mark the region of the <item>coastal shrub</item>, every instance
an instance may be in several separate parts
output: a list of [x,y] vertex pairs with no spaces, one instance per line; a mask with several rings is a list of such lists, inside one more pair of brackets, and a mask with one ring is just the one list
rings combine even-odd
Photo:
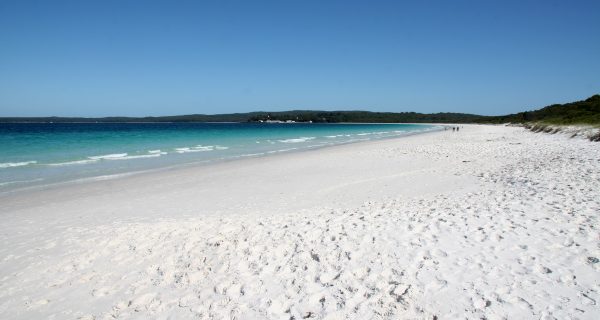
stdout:
[[596,125],[600,124],[600,95],[597,94],[585,100],[562,104],[555,104],[536,110],[501,116],[482,117],[474,121],[482,123],[526,123],[530,122],[557,125],[586,124]]

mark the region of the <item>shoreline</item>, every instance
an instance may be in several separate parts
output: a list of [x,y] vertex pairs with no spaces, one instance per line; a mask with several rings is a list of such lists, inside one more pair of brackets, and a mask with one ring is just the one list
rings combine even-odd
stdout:
[[[142,186],[148,181],[167,180],[173,181],[185,176],[201,176],[216,170],[223,172],[234,170],[243,167],[260,165],[265,161],[276,161],[278,166],[293,162],[303,155],[319,158],[323,151],[334,155],[338,151],[353,153],[352,149],[363,147],[377,148],[378,144],[446,132],[442,130],[430,130],[432,131],[409,133],[399,137],[382,138],[373,140],[342,143],[334,145],[255,156],[224,159],[213,161],[186,163],[148,170],[110,175],[106,180],[103,176],[81,179],[40,186],[34,186],[27,189],[22,189],[0,193],[0,199],[3,203],[5,209],[12,209],[11,205],[18,203],[27,206],[36,206],[37,204],[28,200],[30,198],[54,199],[65,194],[76,196],[89,190],[95,190],[96,194],[111,193],[115,185],[124,191]],[[264,171],[268,170],[268,164],[263,164]],[[238,178],[229,176],[227,179],[233,180]],[[259,178],[256,175],[253,179]],[[279,181],[272,181],[273,184]]]
[[[385,137],[368,140],[340,142],[331,145],[313,146],[304,147],[303,149],[294,148],[286,151],[264,152],[257,154],[239,155],[220,158],[194,161],[175,164],[153,168],[104,175],[79,178],[72,180],[54,182],[47,184],[35,185],[19,188],[0,191],[0,199],[5,196],[8,197],[12,195],[27,192],[43,191],[49,189],[60,188],[66,186],[71,186],[81,184],[93,183],[97,181],[102,181],[116,179],[144,174],[175,170],[201,166],[207,166],[234,161],[242,161],[248,159],[268,157],[292,153],[305,152],[353,144],[367,143],[375,141],[394,139],[399,139],[415,135],[426,134],[443,130],[441,129],[435,129],[436,124],[423,123],[422,125],[427,125],[432,126],[431,130],[412,132],[408,132],[400,136]],[[347,125],[353,123],[343,123]],[[358,125],[364,123],[354,123]]]
[[0,241],[0,317],[15,319],[42,318],[161,318],[304,318],[327,319],[361,318],[408,319],[435,318],[567,318],[596,319],[600,314],[600,222],[600,151],[594,143],[561,135],[536,134],[517,127],[466,125],[458,133],[439,131],[399,138],[372,141],[141,175],[2,198]]

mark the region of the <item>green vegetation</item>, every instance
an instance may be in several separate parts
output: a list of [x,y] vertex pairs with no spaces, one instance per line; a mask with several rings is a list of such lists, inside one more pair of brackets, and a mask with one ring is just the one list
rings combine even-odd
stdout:
[[595,95],[585,100],[571,103],[551,105],[538,110],[502,116],[486,116],[458,113],[443,113],[427,114],[411,112],[394,113],[388,112],[346,111],[321,111],[301,110],[278,112],[259,112],[207,115],[202,114],[156,117],[106,117],[102,118],[48,117],[10,117],[0,118],[0,122],[53,122],[57,123],[74,122],[192,122],[251,122],[271,120],[306,122],[310,121],[315,122],[336,123],[345,122],[380,123],[516,123],[540,123],[557,125],[582,124],[600,125],[600,95]]
[[358,111],[312,111],[299,110],[295,111],[275,112],[259,112],[228,114],[208,115],[199,114],[193,115],[154,117],[144,117],[140,118],[130,117],[81,118],[69,117],[22,117],[0,118],[0,122],[52,122],[56,123],[77,122],[83,122],[87,123],[96,122],[106,123],[115,122],[251,122],[271,120],[306,122],[310,121],[328,123],[351,122],[374,123],[411,123],[415,122],[422,123],[428,122],[433,123],[464,123],[473,122],[482,116],[468,114],[454,113],[446,113],[426,114],[410,112],[398,113],[389,113]]
[[265,112],[259,113],[249,118],[249,121],[255,121],[278,120],[283,121],[290,120],[304,122],[310,121],[315,122],[337,123],[344,122],[379,123],[464,123],[471,122],[482,117],[477,115],[457,113],[444,113],[426,114],[411,112],[396,113],[386,112],[350,111],[301,111],[271,112]]
[[585,100],[563,104],[556,104],[548,106],[538,110],[525,112],[503,116],[491,117],[487,117],[477,120],[478,123],[535,123],[559,125],[584,124],[593,125],[600,125],[600,95],[595,95]]

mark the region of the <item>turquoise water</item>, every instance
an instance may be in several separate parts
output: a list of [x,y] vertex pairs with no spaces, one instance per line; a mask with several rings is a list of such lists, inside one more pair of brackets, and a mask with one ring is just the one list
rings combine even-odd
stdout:
[[0,192],[83,179],[106,178],[121,174],[193,163],[205,163],[247,157],[255,157],[368,140],[394,137],[439,129],[437,126],[400,124],[319,124],[297,123],[292,124],[254,123],[72,123],[65,124],[41,123],[37,124],[0,124]]

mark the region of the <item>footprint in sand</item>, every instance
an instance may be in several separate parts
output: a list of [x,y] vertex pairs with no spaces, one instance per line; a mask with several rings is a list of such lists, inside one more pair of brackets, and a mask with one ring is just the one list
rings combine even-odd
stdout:
[[93,289],[91,293],[93,297],[103,297],[109,295],[110,295],[111,291],[109,287],[101,287],[103,288]]

